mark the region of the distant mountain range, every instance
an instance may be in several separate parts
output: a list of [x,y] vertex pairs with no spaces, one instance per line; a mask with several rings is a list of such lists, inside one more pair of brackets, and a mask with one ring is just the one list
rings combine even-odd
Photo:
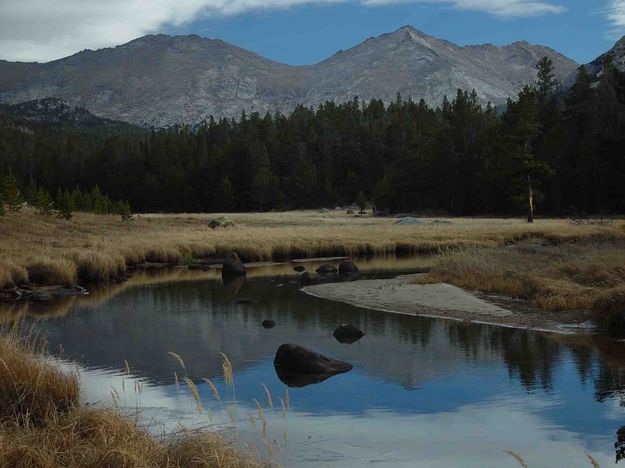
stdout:
[[578,65],[574,61],[547,47],[519,41],[506,46],[482,45],[461,47],[447,41],[431,37],[407,26],[396,31],[373,38],[314,65],[292,66],[278,63],[222,41],[192,36],[149,35],[119,46],[95,51],[87,50],[63,59],[43,64],[0,61],[0,102],[12,104],[50,97],[61,99],[73,107],[81,107],[100,117],[156,127],[180,123],[197,123],[209,117],[238,117],[242,110],[259,112],[290,111],[298,104],[315,106],[327,100],[342,102],[358,96],[362,99],[379,98],[387,102],[394,100],[397,93],[438,105],[445,95],[452,99],[458,89],[475,90],[482,102],[502,103],[535,79],[535,64],[545,55],[553,60],[558,77],[564,81],[574,73]]

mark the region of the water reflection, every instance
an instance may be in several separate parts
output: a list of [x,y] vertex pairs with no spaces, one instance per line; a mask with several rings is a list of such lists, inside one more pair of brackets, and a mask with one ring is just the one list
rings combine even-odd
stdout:
[[[284,394],[285,385],[291,388],[291,412],[288,428],[299,465],[325,463],[348,466],[368,462],[410,467],[417,457],[426,466],[516,466],[501,450],[512,449],[523,454],[531,466],[588,466],[583,450],[588,450],[605,466],[623,458],[625,443],[621,427],[625,421],[625,344],[591,336],[565,336],[490,326],[387,314],[309,297],[299,291],[290,267],[276,276],[250,274],[247,281],[224,285],[216,272],[177,272],[178,278],[164,277],[118,286],[114,292],[75,300],[63,311],[42,322],[53,350],[63,345],[64,357],[81,362],[91,399],[97,399],[98,388],[128,361],[136,378],[144,382],[153,401],[142,395],[167,422],[193,413],[193,404],[182,410],[184,399],[175,385],[174,372],[181,370],[168,351],[180,354],[208,407],[212,400],[212,390],[201,379],[210,377],[223,391],[221,351],[232,361],[240,408],[254,409],[252,402],[264,393],[263,383],[274,396]],[[277,347],[289,341],[355,365],[351,373],[315,382],[291,375],[276,375],[272,362]],[[366,332],[364,338],[346,347],[332,337],[333,332],[341,323],[351,323]],[[264,320],[276,322],[274,328],[263,328]]]

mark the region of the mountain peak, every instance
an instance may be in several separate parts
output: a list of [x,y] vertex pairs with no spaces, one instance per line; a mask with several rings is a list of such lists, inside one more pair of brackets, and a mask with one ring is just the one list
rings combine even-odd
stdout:
[[406,25],[399,28],[395,31],[390,33],[384,34],[381,37],[387,36],[401,38],[408,38],[414,40],[434,40],[435,38],[426,34],[419,30],[409,25]]

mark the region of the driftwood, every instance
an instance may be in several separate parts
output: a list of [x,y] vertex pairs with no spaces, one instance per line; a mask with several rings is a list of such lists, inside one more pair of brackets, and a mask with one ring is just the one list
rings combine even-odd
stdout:
[[86,289],[80,286],[68,288],[61,285],[52,286],[36,287],[25,284],[14,287],[0,290],[0,303],[12,303],[24,300],[32,300],[39,301],[48,300],[59,297],[64,297],[78,295],[87,295],[88,293]]

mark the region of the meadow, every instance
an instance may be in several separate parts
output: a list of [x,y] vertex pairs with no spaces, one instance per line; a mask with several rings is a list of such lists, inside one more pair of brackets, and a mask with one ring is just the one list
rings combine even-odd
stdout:
[[565,219],[540,220],[530,225],[520,219],[480,219],[476,218],[422,219],[418,225],[396,225],[396,219],[354,215],[336,211],[325,212],[307,211],[231,214],[225,215],[234,221],[235,227],[212,229],[207,224],[221,214],[155,214],[137,215],[128,223],[116,216],[75,213],[71,221],[39,214],[25,207],[19,212],[10,212],[0,220],[0,288],[10,288],[23,283],[74,285],[80,283],[106,282],[123,276],[128,268],[147,262],[174,264],[188,264],[195,258],[215,258],[234,250],[246,262],[326,256],[411,255],[500,247],[529,240],[548,245],[585,242],[601,243],[625,239],[625,222],[582,224]]

